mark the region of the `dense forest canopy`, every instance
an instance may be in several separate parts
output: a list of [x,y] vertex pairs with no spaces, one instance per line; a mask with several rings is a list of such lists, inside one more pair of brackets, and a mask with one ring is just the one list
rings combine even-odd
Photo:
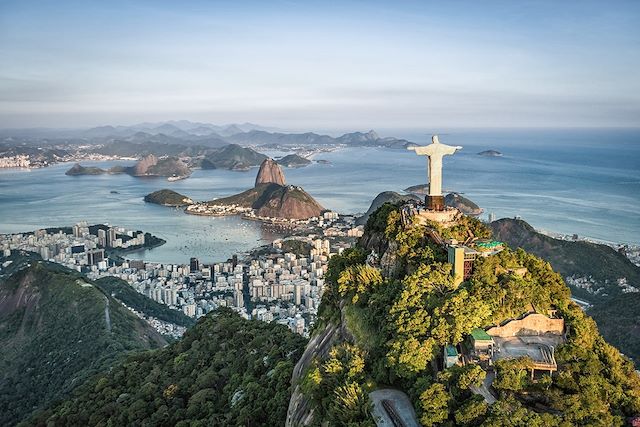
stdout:
[[290,381],[294,363],[300,356],[306,340],[279,324],[245,320],[229,309],[221,308],[200,319],[180,340],[163,349],[134,355],[78,388],[71,398],[54,405],[23,424],[40,426],[57,425],[123,426],[128,425],[206,426],[216,425],[257,426],[280,426],[284,424],[290,393]]
[[[553,426],[593,425],[607,426],[624,425],[626,418],[640,413],[640,380],[631,363],[601,337],[593,320],[570,300],[570,292],[560,275],[545,261],[522,250],[506,249],[498,254],[477,259],[472,276],[458,287],[454,286],[444,251],[427,238],[429,226],[446,238],[464,238],[470,234],[484,239],[492,232],[476,219],[466,217],[455,226],[444,230],[435,224],[406,226],[402,224],[398,206],[385,204],[369,218],[360,246],[331,259],[319,322],[343,322],[352,337],[335,344],[328,357],[315,359],[301,380],[302,389],[315,406],[314,423],[328,422],[332,425],[373,425],[367,394],[377,388],[390,387],[404,390],[410,396],[422,425]],[[543,313],[553,309],[565,319],[568,340],[555,351],[559,372],[533,379],[529,375],[531,360],[526,358],[499,361],[495,366],[497,401],[491,405],[470,390],[483,382],[487,372],[475,362],[444,369],[436,369],[443,346],[462,344],[474,328],[496,325],[532,311]],[[372,245],[385,250],[382,261],[393,260],[392,274],[383,277],[378,268],[365,262]],[[526,274],[516,274],[514,270],[526,267]]]

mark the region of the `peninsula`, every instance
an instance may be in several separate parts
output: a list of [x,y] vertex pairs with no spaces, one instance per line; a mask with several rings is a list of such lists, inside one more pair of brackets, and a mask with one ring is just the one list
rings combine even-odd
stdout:
[[213,216],[242,214],[244,218],[270,221],[277,220],[303,220],[320,216],[325,209],[310,195],[298,186],[286,185],[284,174],[280,165],[272,159],[265,159],[262,163],[257,175],[254,187],[239,194],[202,203],[194,204],[187,207],[185,212],[198,215],[209,215]]

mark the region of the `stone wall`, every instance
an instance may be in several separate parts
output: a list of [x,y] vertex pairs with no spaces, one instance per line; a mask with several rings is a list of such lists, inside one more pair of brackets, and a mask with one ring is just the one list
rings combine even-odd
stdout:
[[562,335],[564,331],[564,319],[553,319],[538,313],[532,313],[521,319],[516,320],[512,320],[501,326],[496,326],[491,328],[486,331],[491,337],[504,337],[551,334],[552,335]]

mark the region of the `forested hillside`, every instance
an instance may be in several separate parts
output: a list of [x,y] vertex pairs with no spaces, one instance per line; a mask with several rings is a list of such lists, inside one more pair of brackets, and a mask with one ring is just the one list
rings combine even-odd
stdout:
[[135,355],[80,387],[69,400],[64,401],[39,414],[24,425],[79,425],[86,426],[109,425],[117,426],[134,425],[200,426],[280,426],[284,424],[290,393],[290,380],[294,363],[300,356],[306,340],[288,330],[285,326],[257,321],[244,320],[229,309],[218,309],[200,320],[181,340],[163,349]]
[[[298,386],[289,410],[288,425],[297,425],[301,420],[311,418],[315,424],[344,425],[374,425],[369,392],[384,388],[400,389],[408,395],[422,425],[547,426],[623,426],[627,418],[640,413],[640,380],[631,363],[601,337],[594,321],[570,300],[570,292],[562,278],[543,260],[522,250],[508,250],[476,261],[472,276],[458,287],[453,284],[451,270],[442,248],[434,243],[426,226],[402,224],[398,207],[386,204],[370,218],[359,247],[331,259],[316,337],[331,331],[324,340],[331,343],[331,349],[307,348],[301,374],[295,381]],[[534,363],[529,357],[500,360],[488,368],[469,359],[466,364],[445,369],[442,365],[442,349],[450,343],[465,352],[473,329],[497,325],[533,311],[540,313],[557,312],[566,324],[566,342],[555,349],[558,372],[532,378],[529,373]],[[465,238],[471,233],[477,237],[491,235],[490,231],[476,220],[465,218],[461,223],[444,231],[435,224],[429,225],[444,237]],[[488,400],[476,392],[489,373],[496,378],[489,387],[494,396]],[[379,255],[379,266],[370,266],[364,261],[373,248]]]
[[78,273],[57,265],[39,260],[38,256],[26,254],[17,254],[9,258],[3,258],[2,262],[10,262],[0,278],[0,398],[0,425],[13,425],[34,411],[65,395],[94,374],[107,368],[125,353],[160,347],[166,344],[165,340],[150,326]]

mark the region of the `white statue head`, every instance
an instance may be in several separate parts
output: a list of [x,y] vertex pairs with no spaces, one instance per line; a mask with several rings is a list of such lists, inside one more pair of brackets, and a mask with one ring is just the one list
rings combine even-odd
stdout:
[[439,139],[437,135],[433,135],[432,138],[432,143],[435,144],[440,144]]

